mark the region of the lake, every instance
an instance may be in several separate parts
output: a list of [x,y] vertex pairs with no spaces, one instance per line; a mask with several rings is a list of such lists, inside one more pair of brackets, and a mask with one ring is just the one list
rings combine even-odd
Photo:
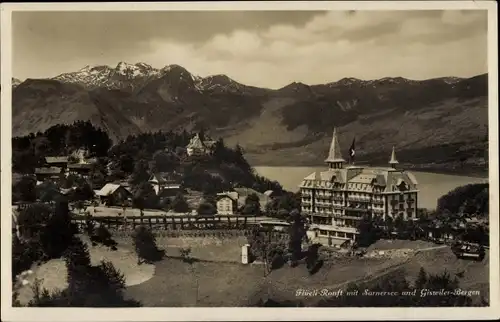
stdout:
[[[457,187],[473,183],[487,183],[489,179],[483,178],[471,177],[452,175],[440,174],[424,172],[410,171],[417,177],[419,193],[418,200],[418,208],[436,209],[438,198]],[[315,171],[324,171],[328,169],[324,167],[278,167],[256,166],[254,168],[258,174],[272,180],[276,180],[282,185],[284,189],[291,191],[299,191],[298,186],[304,177]]]

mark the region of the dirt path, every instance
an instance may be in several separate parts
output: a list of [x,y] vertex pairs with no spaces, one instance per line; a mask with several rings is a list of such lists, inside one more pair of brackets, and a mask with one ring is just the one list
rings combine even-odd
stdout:
[[346,286],[351,283],[366,283],[374,280],[391,273],[402,267],[406,264],[410,262],[419,252],[430,251],[444,248],[449,247],[446,245],[441,245],[437,246],[419,249],[414,252],[403,261],[392,266],[382,272],[365,276],[355,279],[350,280],[331,286],[325,287],[331,289],[339,289]]

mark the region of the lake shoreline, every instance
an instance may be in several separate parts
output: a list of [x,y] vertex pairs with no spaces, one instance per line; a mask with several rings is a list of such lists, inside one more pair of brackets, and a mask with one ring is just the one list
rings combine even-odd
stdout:
[[[402,164],[401,168],[413,172],[423,172],[436,174],[449,175],[464,177],[472,177],[484,179],[489,179],[489,171],[482,169],[470,169],[467,171],[463,171],[462,169],[435,167],[428,167],[422,166],[406,167]],[[264,168],[262,167],[271,168],[296,167],[299,168],[312,168],[310,167],[319,168],[324,167],[327,171],[327,167],[323,164],[314,164],[288,165],[290,164],[277,165],[259,164],[255,163],[250,165],[254,168]],[[376,165],[373,167],[380,167],[380,165]],[[374,166],[372,165],[365,165],[368,166]]]

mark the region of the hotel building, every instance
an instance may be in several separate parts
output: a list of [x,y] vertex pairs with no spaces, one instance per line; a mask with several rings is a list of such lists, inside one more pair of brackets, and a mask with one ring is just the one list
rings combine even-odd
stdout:
[[315,242],[331,246],[339,246],[344,243],[355,241],[359,232],[357,228],[360,221],[365,216],[372,218],[379,216],[384,219],[390,217],[394,219],[400,217],[404,220],[415,219],[417,214],[417,200],[418,194],[417,181],[414,175],[397,167],[398,163],[394,148],[389,162],[389,167],[367,167],[351,165],[346,165],[346,161],[342,157],[336,131],[334,130],[328,157],[325,161],[328,165],[328,170],[322,172],[318,171],[306,176],[300,185],[302,208],[302,213],[307,215],[310,225],[308,236]]

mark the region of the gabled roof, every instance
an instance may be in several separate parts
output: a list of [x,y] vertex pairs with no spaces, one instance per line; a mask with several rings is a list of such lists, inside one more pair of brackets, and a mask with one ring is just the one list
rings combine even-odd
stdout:
[[180,184],[180,176],[174,173],[166,172],[154,172],[150,177],[148,181],[158,181],[158,183],[165,183]]
[[119,184],[109,183],[108,182],[105,186],[96,193],[99,196],[107,196],[114,193],[117,190],[121,187],[122,187],[127,191],[128,191],[126,188]]
[[[331,169],[321,172],[317,171],[306,176],[299,187],[310,188],[323,186],[327,187],[331,183],[347,183],[375,185],[385,188],[385,192],[389,192],[399,190],[399,185],[404,182],[405,185],[411,190],[416,190],[418,183],[414,175],[409,172],[401,170],[396,170],[392,168],[366,167],[368,168],[355,167],[336,169]],[[347,173],[352,173],[352,176],[348,177]]]
[[35,174],[60,174],[62,171],[63,170],[59,167],[43,167],[39,168],[36,168],[35,170]]
[[50,164],[51,163],[67,163],[68,161],[68,157],[66,156],[58,156],[54,157],[45,157],[45,159],[46,163]]
[[87,163],[76,163],[72,164],[68,164],[68,168],[73,169],[91,169],[93,168],[93,164]]
[[187,144],[187,148],[196,149],[201,149],[205,148],[204,142],[201,139],[199,134],[196,134],[190,141],[188,145]]
[[238,199],[238,193],[233,191],[234,192],[227,192],[217,193],[217,197],[220,198],[227,197],[233,200],[233,201],[237,201]]

